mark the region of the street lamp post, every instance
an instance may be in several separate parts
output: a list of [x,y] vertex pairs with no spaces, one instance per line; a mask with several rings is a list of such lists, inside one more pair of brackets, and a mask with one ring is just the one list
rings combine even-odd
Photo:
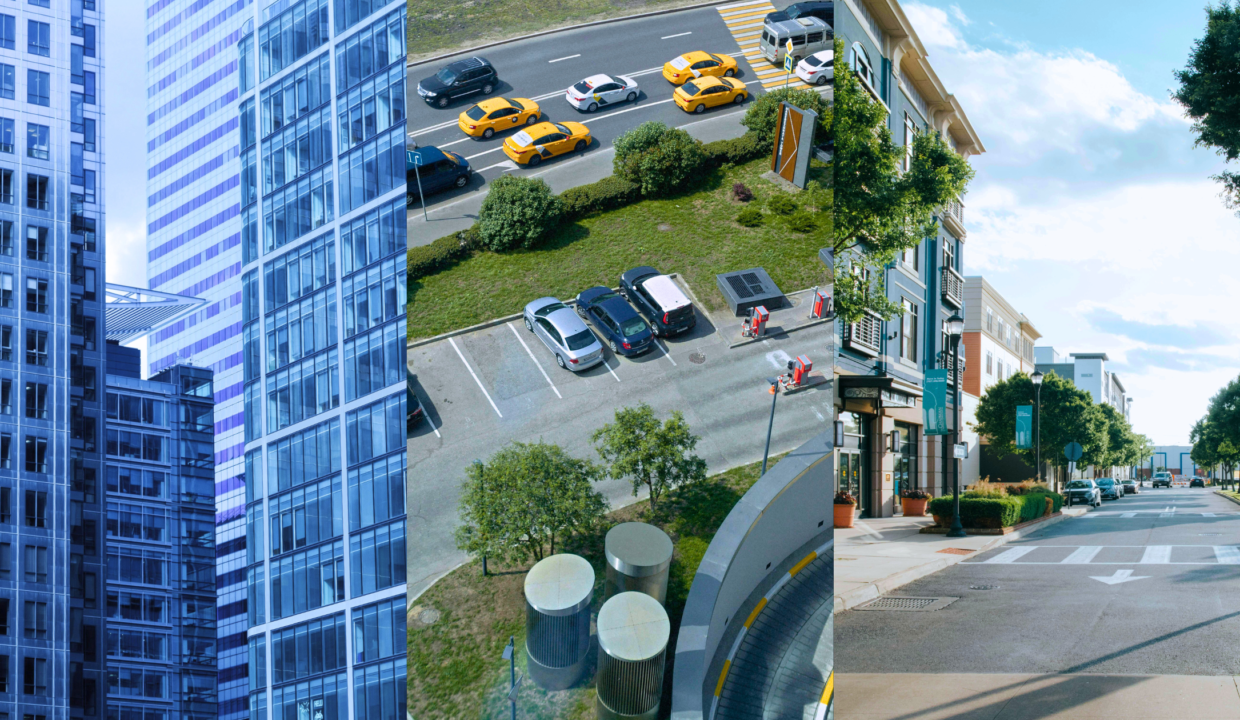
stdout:
[[[946,328],[951,341],[951,352],[950,361],[952,365],[953,391],[953,452],[960,439],[959,427],[961,415],[960,410],[960,367],[957,359],[959,344],[963,331],[964,320],[958,314],[954,314],[946,320]],[[953,521],[947,537],[958,538],[967,536],[960,519],[959,462],[953,457],[952,461],[953,505]]]
[[764,475],[767,467],[767,463],[772,432],[776,401],[778,396],[778,378],[773,377],[768,379],[770,386],[770,393],[772,397],[772,403],[768,427],[768,431],[761,470],[760,477]]
[[[482,485],[481,489],[483,494],[485,495],[485,480],[483,463],[480,460],[476,459],[472,462],[477,468],[479,481]],[[484,550],[482,557],[482,573],[485,578],[488,574],[487,556]]]
[[510,661],[510,690],[509,697],[511,708],[511,716],[512,720],[516,720],[516,689],[517,685],[515,673],[515,636],[510,636],[510,642],[505,646],[502,658]]
[[1034,437],[1036,465],[1039,482],[1045,482],[1043,468],[1041,461],[1040,449],[1040,391],[1043,378],[1043,374],[1035,369],[1035,371],[1031,376],[1031,381],[1035,389]]

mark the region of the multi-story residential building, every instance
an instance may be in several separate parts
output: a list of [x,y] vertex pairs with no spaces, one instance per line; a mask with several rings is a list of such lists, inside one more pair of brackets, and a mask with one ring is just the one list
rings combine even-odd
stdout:
[[964,293],[965,311],[962,315],[965,321],[962,343],[967,350],[965,355],[972,360],[965,369],[963,391],[979,398],[993,384],[1004,381],[1019,372],[1032,373],[1035,365],[1034,346],[1041,335],[1025,315],[1019,312],[981,276],[965,277]]
[[376,0],[279,0],[275,2],[160,0],[148,6],[149,276],[151,287],[207,298],[204,308],[151,337],[152,372],[186,359],[215,369],[220,717],[399,718],[404,697],[404,467],[404,250],[405,6]]
[[108,720],[213,720],[217,717],[214,436],[212,372],[207,369],[176,365],[146,380],[140,380],[138,351],[109,342],[106,390],[106,548],[108,571],[105,590],[107,671],[110,679],[107,702]]
[[1132,398],[1127,393],[1117,373],[1109,371],[1106,366],[1109,359],[1106,353],[1071,353],[1067,356],[1062,355],[1050,346],[1035,347],[1036,368],[1044,373],[1053,372],[1073,382],[1076,387],[1090,392],[1096,404],[1109,404],[1124,417],[1130,420]]
[[31,1],[0,4],[0,717],[36,720],[100,717],[104,713],[103,590],[105,573],[102,472],[103,333],[102,304],[104,154],[102,144],[102,8],[93,0],[70,2]]
[[[966,237],[962,204],[955,203],[938,213],[938,232],[882,270],[888,298],[905,310],[887,323],[872,315],[855,324],[841,324],[835,372],[837,408],[845,429],[843,446],[837,448],[839,485],[858,496],[862,516],[884,516],[899,512],[901,490],[932,487],[937,495],[948,482],[942,459],[946,441],[922,435],[922,388],[926,370],[942,367],[965,369],[964,352],[952,359],[944,326],[945,319],[964,310],[963,251]],[[939,80],[916,33],[895,0],[853,0],[835,5],[835,32],[844,45],[845,61],[874,99],[888,111],[888,125],[894,139],[907,149],[905,163],[910,162],[914,134],[937,131],[963,158],[985,152],[962,107]]]

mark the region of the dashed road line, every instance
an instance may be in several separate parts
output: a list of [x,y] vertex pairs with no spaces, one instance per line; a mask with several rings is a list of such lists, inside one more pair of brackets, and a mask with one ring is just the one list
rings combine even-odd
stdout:
[[474,371],[455,342],[453,338],[448,338],[449,342],[458,356],[466,367],[470,374],[494,410],[501,419],[503,418],[502,414]]
[[563,400],[560,392],[542,366],[537,360],[533,353],[518,332],[512,322],[507,323],[507,325],[513,333],[546,380],[558,397]]
[[667,36],[663,36],[661,39],[663,40],[681,37],[691,35],[693,31],[687,31],[689,32],[684,32]]
[[581,57],[581,54],[576,54],[574,55],[568,56],[556,59],[550,60],[547,62],[551,63],[555,63],[567,60],[576,58]]

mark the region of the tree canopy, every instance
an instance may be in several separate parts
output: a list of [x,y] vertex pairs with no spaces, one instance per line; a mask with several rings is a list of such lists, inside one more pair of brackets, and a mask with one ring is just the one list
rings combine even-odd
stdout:
[[[1193,121],[1192,129],[1196,135],[1195,146],[1213,149],[1229,163],[1240,158],[1240,7],[1225,0],[1219,4],[1206,6],[1207,22],[1205,35],[1195,41],[1185,68],[1175,73],[1180,86],[1173,96]],[[1212,177],[1222,185],[1222,196],[1227,206],[1240,214],[1240,173],[1225,171]]]
[[1197,465],[1206,467],[1221,466],[1229,479],[1235,468],[1240,465],[1240,377],[1231,381],[1210,399],[1206,415],[1196,422],[1190,434],[1192,445],[1190,456]]
[[681,411],[674,411],[669,419],[661,424],[649,405],[643,403],[635,408],[620,408],[615,413],[615,421],[595,431],[592,439],[599,454],[608,465],[607,470],[611,477],[618,479],[628,477],[632,482],[635,497],[643,485],[649,490],[652,510],[656,510],[658,498],[667,490],[683,484],[706,478],[706,462],[691,453],[700,438],[691,433]]

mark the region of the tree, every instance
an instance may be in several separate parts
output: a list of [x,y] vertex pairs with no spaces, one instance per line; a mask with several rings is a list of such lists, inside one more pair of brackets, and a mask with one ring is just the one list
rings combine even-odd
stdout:
[[1152,448],[1147,448],[1149,442],[1145,436],[1134,433],[1128,420],[1110,404],[1102,404],[1097,406],[1104,419],[1108,439],[1106,453],[1100,466],[1104,468],[1117,467],[1131,467],[1137,465],[1144,457],[1148,457],[1147,449],[1152,453]]
[[682,129],[670,128],[661,122],[648,121],[615,139],[615,156],[612,163],[615,176],[639,185],[644,196],[651,197],[674,194],[691,185],[700,178],[707,159],[701,143]]
[[519,248],[526,249],[535,245],[558,226],[562,213],[562,201],[552,193],[546,182],[541,179],[504,174],[492,181],[489,191],[480,208],[478,219],[478,234],[481,244],[488,249],[498,252]]
[[818,116],[815,127],[815,144],[825,144],[830,137],[832,112],[830,104],[825,96],[813,90],[801,88],[779,88],[759,95],[751,103],[742,120],[742,125],[755,135],[760,143],[769,146],[774,142],[779,110],[782,101],[802,109],[813,110]]
[[1233,471],[1240,463],[1240,377],[1230,382],[1210,399],[1206,416],[1196,423],[1190,435],[1193,445],[1191,458],[1199,464],[1205,464],[1205,460],[1214,460],[1213,464],[1221,465],[1228,479],[1233,479]]
[[592,439],[599,454],[608,465],[607,471],[611,477],[618,479],[627,477],[632,481],[634,497],[644,485],[649,491],[652,509],[657,509],[657,500],[667,490],[686,483],[702,480],[706,478],[706,462],[698,456],[690,454],[700,438],[692,434],[680,411],[674,411],[669,419],[660,423],[649,405],[643,403],[635,408],[623,408],[616,411],[615,422],[596,430]]
[[488,556],[510,564],[532,557],[535,561],[543,559],[546,547],[554,555],[557,540],[590,527],[601,520],[608,507],[606,499],[591,486],[603,476],[602,469],[590,461],[571,457],[558,446],[540,442],[531,444],[515,442],[494,454],[486,464],[477,461],[467,469],[467,478],[460,502],[462,525],[456,529],[456,547],[474,556]]
[[[1173,96],[1183,107],[1194,123],[1192,128],[1196,136],[1195,146],[1212,148],[1229,163],[1240,158],[1240,6],[1233,6],[1229,0],[1224,0],[1218,6],[1206,6],[1207,22],[1205,36],[1195,41],[1186,68],[1175,72],[1180,87]],[[1224,171],[1211,177],[1222,184],[1221,195],[1227,207],[1240,213],[1240,173]]]
[[[1051,371],[1044,375],[1040,396],[1041,402],[1039,425],[1043,460],[1057,467],[1066,467],[1068,463],[1061,450],[1070,442],[1079,442],[1084,453],[1078,464],[1102,465],[1107,458],[1109,438],[1104,414],[1093,403],[1091,393],[1078,389],[1072,382]],[[989,387],[978,401],[975,427],[978,433],[987,437],[992,450],[1001,455],[1015,453],[1031,465],[1036,462],[1035,448],[1019,449],[1015,446],[1015,414],[1017,405],[1035,405],[1033,385],[1028,375],[1022,372]]]
[[888,110],[873,99],[844,60],[844,46],[838,39],[835,44],[834,89],[834,252],[837,268],[850,267],[851,272],[835,272],[836,314],[844,322],[858,321],[867,310],[890,320],[901,308],[886,299],[881,272],[875,272],[894,260],[898,252],[914,247],[937,232],[936,210],[963,196],[974,169],[935,132],[921,132],[914,135],[910,167],[906,172],[901,168],[906,149],[894,143],[888,123]]

